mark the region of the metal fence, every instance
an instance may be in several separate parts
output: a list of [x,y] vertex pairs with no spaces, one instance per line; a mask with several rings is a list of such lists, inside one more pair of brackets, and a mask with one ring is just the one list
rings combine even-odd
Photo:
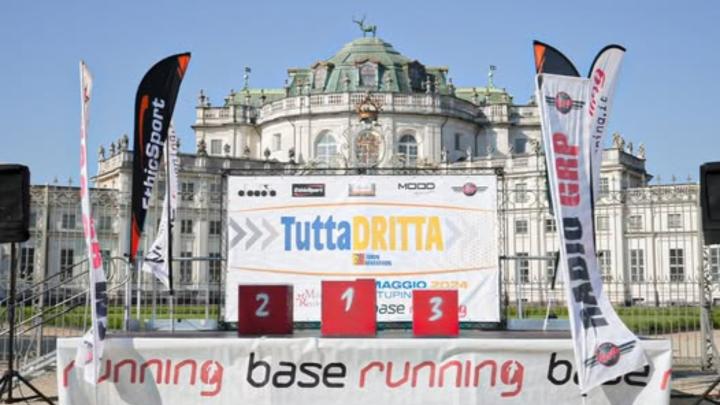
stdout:
[[[605,291],[627,325],[639,335],[672,339],[675,365],[697,369],[708,367],[713,358],[707,343],[713,341],[714,318],[702,322],[702,310],[710,308],[720,296],[717,291],[720,248],[703,248],[698,215],[698,186],[685,184],[622,190],[603,189],[596,210],[596,242]],[[162,329],[213,329],[221,325],[224,294],[223,274],[225,269],[224,178],[220,173],[203,175],[201,181],[184,179],[181,172],[180,203],[173,246],[176,292],[174,298],[149,274],[133,271],[123,256],[127,247],[129,194],[114,190],[94,190],[92,194],[93,213],[104,256],[109,282],[109,326],[111,330],[131,328]],[[16,319],[20,320],[18,346],[20,367],[53,351],[56,336],[80,336],[88,327],[90,314],[87,296],[87,272],[77,187],[41,186],[32,189],[31,240],[19,245],[18,274],[20,278]],[[543,178],[513,177],[498,172],[498,238],[501,254],[502,304],[505,322],[516,319],[544,319],[548,313],[560,319],[567,318],[564,291],[561,278],[552,289],[552,272],[559,243],[556,226],[550,212]],[[141,253],[153,242],[161,209],[160,198],[155,196],[148,214]],[[9,263],[8,248],[0,249],[1,286],[6,286]],[[7,332],[6,294],[0,289],[0,336]],[[468,175],[480,171],[452,171]]]

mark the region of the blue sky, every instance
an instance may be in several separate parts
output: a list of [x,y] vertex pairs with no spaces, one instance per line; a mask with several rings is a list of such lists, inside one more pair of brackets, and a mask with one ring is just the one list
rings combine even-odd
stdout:
[[252,66],[251,87],[282,87],[288,67],[305,67],[332,54],[360,34],[351,17],[366,14],[368,22],[378,25],[378,36],[394,45],[401,53],[429,65],[447,65],[457,86],[485,85],[488,64],[496,64],[495,85],[506,88],[518,102],[525,102],[533,91],[532,39],[540,39],[557,47],[571,58],[582,72],[586,72],[597,51],[610,42],[627,47],[609,130],[621,132],[629,142],[646,144],[649,171],[667,183],[674,174],[683,182],[689,174],[696,181],[699,163],[720,159],[720,131],[715,112],[720,106],[720,3],[713,1],[604,1],[600,2],[532,1],[403,2],[399,1],[229,1],[225,2],[169,1],[3,1],[0,7],[0,127],[2,143],[0,161],[30,165],[34,185],[51,182],[56,175],[62,185],[78,177],[79,111],[78,60],[85,59],[95,78],[89,133],[90,173],[96,173],[96,150],[127,133],[132,137],[134,95],[145,70],[164,56],[190,50],[193,56],[179,96],[174,118],[185,153],[194,150],[191,126],[198,92],[202,87],[216,104],[233,89],[241,89],[243,66]]

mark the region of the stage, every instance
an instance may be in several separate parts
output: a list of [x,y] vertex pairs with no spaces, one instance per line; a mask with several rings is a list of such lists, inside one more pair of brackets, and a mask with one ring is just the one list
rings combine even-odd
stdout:
[[[568,332],[502,331],[464,331],[456,338],[413,339],[410,331],[381,331],[376,338],[321,338],[318,331],[300,331],[288,337],[239,337],[233,332],[195,332],[114,334],[106,342],[101,381],[97,386],[98,404],[234,404],[239,402],[246,404],[365,404],[380,400],[394,404],[468,404],[491,403],[523,404],[545,400],[554,404],[582,404],[583,400],[573,379],[574,371],[572,342]],[[584,401],[588,404],[669,404],[671,360],[671,347],[667,340],[641,340],[641,344],[649,357],[650,366],[609,382],[591,392]],[[58,340],[58,393],[61,404],[86,404],[94,402],[93,386],[84,382],[73,362],[79,338]]]

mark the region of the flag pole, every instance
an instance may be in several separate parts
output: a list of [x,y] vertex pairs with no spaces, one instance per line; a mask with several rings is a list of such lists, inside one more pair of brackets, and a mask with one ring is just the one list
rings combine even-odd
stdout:
[[[174,154],[170,152],[170,148],[176,145],[176,137],[172,138],[168,136],[166,142],[166,190],[167,196],[166,200],[167,208],[167,258],[169,289],[169,303],[171,327],[171,332],[174,332],[175,328],[174,321],[174,294],[173,281],[172,258],[172,213],[172,209],[170,200],[172,199],[171,192],[171,175],[170,177],[171,169],[171,158]],[[172,142],[175,143],[174,145],[169,144]]]

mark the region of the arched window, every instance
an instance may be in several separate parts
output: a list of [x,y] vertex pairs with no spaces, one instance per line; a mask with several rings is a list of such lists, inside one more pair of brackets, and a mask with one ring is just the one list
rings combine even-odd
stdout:
[[401,137],[398,144],[398,155],[402,157],[407,164],[416,164],[418,152],[416,140],[414,136],[408,134]]
[[319,135],[315,143],[315,158],[319,161],[326,163],[330,163],[330,161],[337,153],[337,146],[335,138],[329,133],[324,133]]

